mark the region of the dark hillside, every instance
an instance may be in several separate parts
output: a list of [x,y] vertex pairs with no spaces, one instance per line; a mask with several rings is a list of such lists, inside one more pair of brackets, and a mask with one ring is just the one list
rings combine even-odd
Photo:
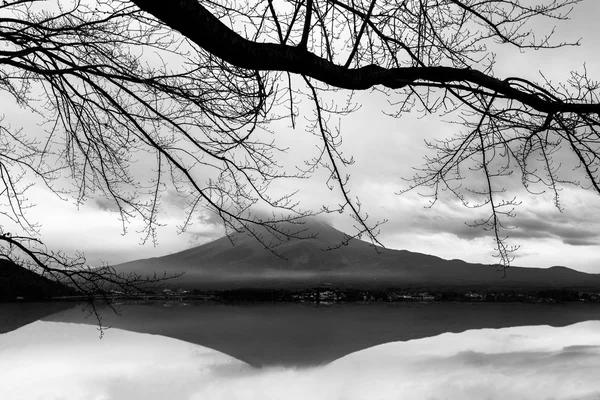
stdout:
[[50,297],[74,294],[74,290],[60,283],[51,280],[17,265],[7,260],[0,260],[0,301],[9,301],[21,298],[29,300],[42,300]]

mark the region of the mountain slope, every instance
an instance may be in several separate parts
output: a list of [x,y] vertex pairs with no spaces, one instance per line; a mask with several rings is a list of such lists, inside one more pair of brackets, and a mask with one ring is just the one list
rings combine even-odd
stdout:
[[51,280],[17,265],[7,260],[0,260],[0,301],[14,300],[18,298],[33,299],[41,300],[50,297],[74,294],[74,290],[60,283]]
[[235,247],[226,236],[207,244],[167,256],[129,262],[116,267],[118,271],[150,275],[154,272],[172,274],[186,271],[185,275],[172,281],[172,286],[190,289],[217,289],[241,287],[309,287],[326,283],[333,286],[364,288],[377,287],[478,288],[538,288],[565,287],[600,288],[600,275],[584,273],[562,267],[544,269],[511,267],[506,277],[494,267],[478,264],[470,264],[460,260],[445,260],[434,256],[406,251],[376,248],[365,242],[354,239],[334,250],[323,250],[340,245],[344,238],[344,234],[323,222],[314,219],[306,221],[304,235],[317,237],[308,239],[292,239],[281,242],[276,249],[283,258],[270,253],[255,239],[246,235],[234,234]]

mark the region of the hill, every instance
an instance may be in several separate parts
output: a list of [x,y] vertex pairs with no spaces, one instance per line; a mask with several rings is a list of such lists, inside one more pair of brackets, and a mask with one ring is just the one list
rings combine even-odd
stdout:
[[53,281],[36,273],[15,264],[7,260],[0,260],[0,301],[6,301],[15,300],[19,298],[30,300],[40,300],[51,297],[73,294],[74,290],[58,282]]
[[161,257],[133,261],[116,266],[117,271],[150,275],[154,272],[172,274],[186,271],[185,275],[169,282],[175,287],[206,290],[246,287],[300,288],[326,284],[335,287],[372,288],[476,288],[480,289],[541,288],[600,288],[600,274],[588,274],[563,267],[553,267],[548,269],[511,267],[506,277],[494,266],[467,263],[461,260],[447,260],[434,256],[402,250],[375,248],[368,243],[355,239],[334,250],[323,250],[340,245],[344,237],[344,233],[319,220],[311,219],[304,224],[305,236],[317,236],[309,239],[290,239],[278,243],[277,251],[283,258],[266,251],[260,243],[248,235],[238,234],[233,236],[234,246],[227,236],[206,244],[177,253]]

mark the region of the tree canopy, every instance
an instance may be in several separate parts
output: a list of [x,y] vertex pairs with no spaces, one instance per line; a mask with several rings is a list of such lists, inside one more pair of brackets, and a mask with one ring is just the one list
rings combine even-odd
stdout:
[[[528,51],[542,48],[560,52],[562,47],[578,45],[532,29],[531,20],[563,21],[580,0],[518,1],[430,0],[269,0],[264,2],[176,0],[80,0],[70,1],[10,0],[0,5],[0,94],[45,121],[34,133],[6,117],[0,121],[0,176],[2,180],[2,217],[17,228],[0,228],[3,257],[24,262],[51,274],[64,277],[88,291],[98,290],[98,270],[88,268],[81,257],[72,258],[46,249],[36,236],[37,225],[26,218],[26,190],[33,182],[42,183],[61,196],[73,196],[79,203],[96,194],[110,199],[121,216],[124,231],[133,217],[144,220],[143,240],[155,241],[161,197],[169,184],[186,198],[188,219],[181,222],[182,232],[200,209],[208,209],[220,217],[228,232],[247,231],[272,251],[277,251],[271,237],[302,236],[302,226],[290,231],[285,221],[297,222],[315,212],[347,212],[355,219],[356,234],[378,245],[377,228],[383,221],[372,221],[348,188],[349,167],[354,161],[342,152],[343,129],[336,125],[337,118],[352,114],[358,107],[352,97],[356,91],[375,90],[390,96],[392,118],[407,113],[444,116],[456,126],[453,137],[427,144],[431,149],[404,190],[420,189],[435,203],[441,191],[449,191],[467,207],[487,209],[487,216],[472,225],[492,231],[500,266],[509,267],[515,247],[505,241],[518,200],[505,196],[503,178],[516,172],[527,189],[542,185],[552,190],[558,208],[561,185],[574,184],[600,193],[599,157],[600,85],[583,71],[573,72],[569,81],[556,84],[541,75],[537,82],[521,76],[496,76],[494,68],[499,45]],[[283,151],[270,124],[284,118],[295,128],[298,118],[308,112],[308,130],[320,140],[319,152],[296,171],[286,171],[276,161]],[[328,171],[327,183],[339,196],[339,207],[306,211],[292,192],[274,197],[268,187],[276,180],[309,178],[319,167]],[[555,156],[566,149],[576,158],[580,179],[564,176]],[[134,162],[142,159],[154,172],[151,180],[141,178]],[[102,276],[122,284],[133,281],[107,268]],[[252,212],[259,206],[273,211],[270,218]],[[479,181],[464,179],[468,175],[479,174]]]

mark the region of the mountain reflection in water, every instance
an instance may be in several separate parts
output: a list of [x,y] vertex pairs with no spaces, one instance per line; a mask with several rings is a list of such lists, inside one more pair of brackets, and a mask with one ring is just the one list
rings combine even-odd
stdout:
[[389,343],[356,352],[323,366],[302,368],[284,367],[255,368],[213,349],[158,335],[138,333],[114,329],[100,341],[93,325],[38,321],[0,336],[0,398],[14,400],[60,399],[65,400],[162,400],[166,399],[219,400],[309,399],[320,400],[340,399],[349,400],[377,399],[381,400],[414,399],[498,400],[515,399],[596,400],[600,398],[600,334],[600,321],[589,321],[563,327],[535,326],[470,330],[460,333],[447,333],[423,339]]
[[[307,304],[253,304],[231,305],[204,303],[155,302],[146,304],[123,304],[119,306],[122,316],[118,316],[107,309],[102,310],[104,325],[136,332],[157,334],[201,345],[229,355],[256,367],[279,366],[297,366],[302,367],[325,364],[354,352],[384,343],[402,341],[438,335],[447,332],[461,332],[469,329],[496,328],[531,325],[564,326],[587,320],[600,320],[600,304],[564,304],[560,305],[511,303],[452,303],[340,304],[327,306]],[[79,306],[43,319],[49,321],[97,324],[93,317],[87,319]]]

